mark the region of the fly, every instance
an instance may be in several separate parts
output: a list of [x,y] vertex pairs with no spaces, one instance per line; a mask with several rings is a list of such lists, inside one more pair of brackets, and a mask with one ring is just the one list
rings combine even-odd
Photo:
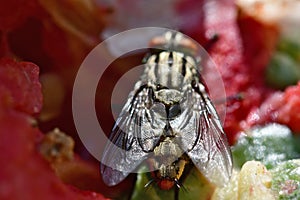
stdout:
[[162,47],[168,50],[161,50],[153,53],[145,58],[145,69],[140,79],[135,85],[134,90],[130,93],[127,101],[115,123],[110,136],[110,141],[106,146],[102,159],[101,170],[103,180],[107,185],[112,186],[121,182],[144,161],[148,162],[149,169],[153,171],[153,182],[156,182],[161,189],[167,190],[174,187],[179,188],[182,175],[187,164],[192,163],[212,183],[218,186],[223,186],[230,178],[232,171],[232,158],[230,149],[217,112],[209,97],[205,86],[197,67],[199,58],[195,56],[197,49],[194,42],[179,33],[167,32],[163,36],[155,38],[151,41],[151,47]]

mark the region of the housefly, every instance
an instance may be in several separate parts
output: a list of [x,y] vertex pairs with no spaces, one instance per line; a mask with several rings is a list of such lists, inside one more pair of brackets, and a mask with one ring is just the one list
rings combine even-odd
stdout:
[[146,162],[153,175],[153,182],[156,182],[161,189],[167,190],[174,187],[179,188],[181,184],[181,178],[186,166],[192,164],[212,183],[218,186],[222,186],[230,179],[232,168],[232,159],[226,136],[222,128],[220,120],[215,108],[208,95],[205,85],[198,68],[200,58],[196,56],[197,46],[192,40],[177,32],[167,32],[162,36],[154,38],[150,43],[150,47],[159,49],[145,57],[145,67],[140,79],[135,85],[113,127],[108,143],[105,148],[101,162],[101,171],[103,180],[108,186],[113,186],[121,182],[143,162]]

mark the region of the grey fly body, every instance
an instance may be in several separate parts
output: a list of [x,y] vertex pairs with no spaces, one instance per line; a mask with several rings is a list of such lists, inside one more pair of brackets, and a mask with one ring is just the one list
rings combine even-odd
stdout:
[[106,146],[102,159],[101,171],[104,182],[110,186],[120,183],[144,161],[148,162],[149,170],[153,171],[153,179],[161,189],[171,189],[174,185],[179,189],[182,175],[187,164],[192,163],[209,181],[218,186],[223,186],[230,178],[232,171],[232,159],[230,149],[218,115],[214,106],[210,99],[198,68],[200,58],[194,56],[198,46],[190,39],[177,32],[168,32],[162,36],[154,38],[151,42],[151,47],[161,49],[145,57],[145,69],[140,79],[135,85],[134,89],[129,95],[128,99],[115,123],[110,136],[110,141]]

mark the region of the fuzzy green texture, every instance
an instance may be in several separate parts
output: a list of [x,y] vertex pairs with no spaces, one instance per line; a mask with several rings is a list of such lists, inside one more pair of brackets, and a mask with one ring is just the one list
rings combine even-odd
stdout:
[[241,136],[235,145],[232,149],[234,163],[236,167],[241,168],[243,164],[247,161],[253,160],[260,161],[269,169],[270,169],[282,162],[291,159],[298,158],[300,154],[299,146],[300,142],[298,138],[294,137],[289,128],[285,126],[273,123],[275,124],[270,124],[263,127],[258,127],[251,130],[247,132],[247,136]]
[[271,170],[272,176],[273,176],[272,181],[272,190],[274,190],[277,194],[278,192],[278,199],[283,200],[296,200],[300,199],[300,160],[291,160],[282,163]]

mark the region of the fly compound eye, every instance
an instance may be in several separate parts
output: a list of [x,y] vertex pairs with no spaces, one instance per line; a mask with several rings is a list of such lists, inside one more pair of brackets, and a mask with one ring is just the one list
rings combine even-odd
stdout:
[[176,104],[171,105],[169,109],[168,115],[169,116],[167,117],[172,119],[176,117],[181,114],[181,108],[179,103],[174,103]]

